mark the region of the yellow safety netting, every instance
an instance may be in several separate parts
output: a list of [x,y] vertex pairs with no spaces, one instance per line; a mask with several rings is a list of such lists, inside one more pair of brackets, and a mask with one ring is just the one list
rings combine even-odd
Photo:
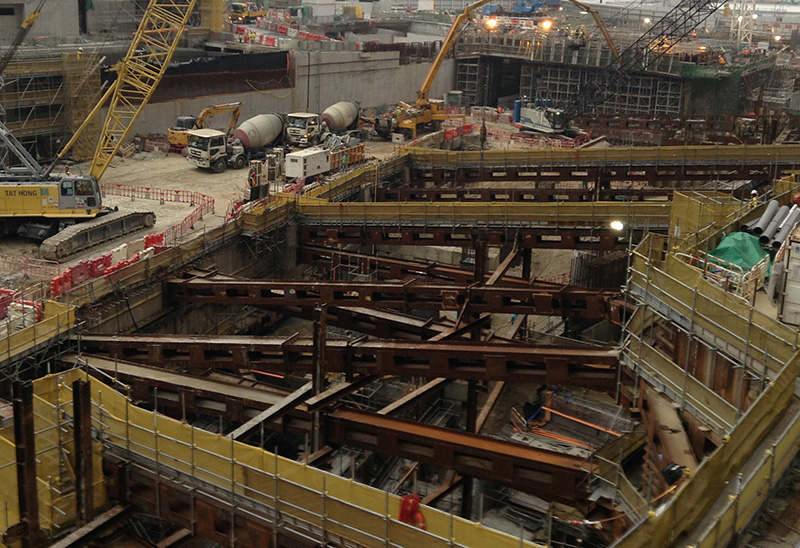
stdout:
[[4,339],[0,339],[0,362],[16,358],[31,350],[39,344],[47,343],[51,339],[59,335],[66,334],[75,324],[75,308],[55,301],[48,300],[43,303],[42,321],[14,332]]
[[[69,385],[56,385],[54,375],[36,382],[34,401],[34,424],[37,458],[36,464],[40,526],[48,535],[57,535],[75,522],[77,504],[75,491],[74,450],[74,438],[72,424],[72,393]],[[4,530],[19,522],[19,512],[16,470],[16,459],[13,426],[0,430],[0,460],[3,464],[0,470],[0,529]],[[93,448],[94,507],[97,512],[109,504],[102,472],[102,445],[95,441]],[[60,407],[55,405],[55,401],[62,401]],[[43,397],[39,394],[48,395],[53,397]]]
[[[324,526],[327,531],[350,538],[368,546],[384,546],[387,535],[391,542],[400,546],[432,548],[459,545],[480,548],[533,548],[537,545],[427,507],[422,510],[427,523],[427,532],[397,521],[400,497],[316,469],[214,433],[207,432],[156,413],[147,411],[130,404],[126,397],[81,371],[74,371],[46,377],[35,382],[37,418],[37,431],[46,423],[55,423],[55,402],[60,402],[63,410],[71,415],[71,390],[67,389],[78,377],[91,381],[94,425],[97,437],[146,459],[159,466],[172,468],[209,484],[234,491],[237,496],[246,496],[317,527]],[[59,527],[75,518],[75,503],[70,497],[54,498],[49,495],[49,477],[59,466],[56,453],[44,458],[39,468],[41,517],[43,527],[53,526],[53,519]],[[0,469],[0,479],[8,479],[2,492],[10,507],[16,504],[16,485],[14,465]],[[0,438],[0,456],[13,459],[13,445],[8,439]],[[40,444],[56,447],[58,440],[48,433],[37,435],[37,451]],[[48,517],[54,513],[48,506],[58,507],[66,516],[57,519]],[[9,514],[8,523],[14,524],[18,518],[15,507]],[[95,474],[100,470],[99,442]],[[108,502],[95,490],[96,501]]]

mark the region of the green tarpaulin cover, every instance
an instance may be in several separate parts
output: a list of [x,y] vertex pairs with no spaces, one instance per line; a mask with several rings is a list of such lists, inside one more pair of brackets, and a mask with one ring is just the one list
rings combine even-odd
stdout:
[[[719,258],[736,265],[740,267],[746,272],[752,269],[768,252],[763,249],[759,243],[758,237],[744,232],[736,232],[730,234],[723,239],[717,248],[708,252],[710,256]],[[769,276],[771,268],[771,263],[767,272],[767,277]]]

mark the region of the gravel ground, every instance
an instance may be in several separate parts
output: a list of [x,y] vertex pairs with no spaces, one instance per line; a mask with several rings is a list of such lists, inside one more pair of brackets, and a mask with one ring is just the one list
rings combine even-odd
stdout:
[[[195,224],[195,231],[216,227],[224,222],[226,209],[230,203],[245,196],[247,170],[228,170],[219,174],[196,168],[188,164],[184,157],[176,154],[151,153],[141,152],[126,159],[116,158],[103,177],[103,182],[166,189],[195,191],[213,197],[215,201],[215,212],[204,217],[203,221]],[[193,209],[189,204],[177,203],[160,204],[157,200],[138,199],[133,201],[129,198],[108,195],[104,199],[104,204],[112,207],[117,206],[122,210],[128,207],[139,209],[150,209],[156,213],[156,223],[153,228],[136,233],[136,237],[149,233],[159,232],[182,221]],[[38,245],[32,241],[16,237],[7,237],[0,240],[0,253],[34,258],[38,257]],[[366,144],[368,156],[382,158],[394,152],[397,147],[390,142],[377,141]],[[78,255],[63,264],[72,265],[89,256],[93,257],[108,251],[120,243],[116,241]],[[73,173],[89,171],[88,163],[73,167]]]
[[[213,197],[215,201],[215,211],[196,224],[193,232],[215,227],[224,222],[225,213],[230,203],[246,196],[246,170],[228,170],[220,174],[196,168],[188,164],[182,155],[141,152],[126,159],[116,158],[104,175],[103,182],[166,189],[195,191]],[[104,204],[112,207],[153,210],[156,215],[155,227],[130,235],[130,239],[149,233],[160,232],[180,222],[194,210],[189,204],[177,203],[160,203],[156,200],[135,199],[109,195],[104,198]],[[39,258],[38,245],[32,241],[16,237],[5,237],[0,242],[0,254]],[[367,143],[367,157],[382,159],[396,152],[398,147],[391,142],[376,140]],[[108,252],[119,244],[119,239],[77,255],[64,263],[67,267],[86,259]],[[541,275],[560,274],[569,258],[563,252]],[[506,148],[510,143],[497,141],[490,138],[487,142],[487,148]],[[506,131],[517,131],[508,125],[487,122],[487,126],[493,126]],[[73,172],[88,172],[89,163],[74,166]],[[550,263],[549,253],[544,252],[540,255],[535,253],[534,262],[541,259]],[[13,281],[0,275],[0,283]],[[480,120],[467,118],[467,122],[480,123]]]

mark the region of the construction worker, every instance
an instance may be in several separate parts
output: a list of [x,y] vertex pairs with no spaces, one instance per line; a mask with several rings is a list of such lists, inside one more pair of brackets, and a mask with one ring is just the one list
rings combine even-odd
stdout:
[[343,156],[342,161],[343,171],[347,171],[349,164],[349,153],[345,152]]
[[751,209],[752,209],[758,206],[758,193],[755,189],[751,191],[749,206],[747,206]]

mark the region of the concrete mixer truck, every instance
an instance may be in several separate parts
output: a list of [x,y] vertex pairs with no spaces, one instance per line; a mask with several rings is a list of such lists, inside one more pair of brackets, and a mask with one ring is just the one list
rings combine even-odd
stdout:
[[288,114],[286,126],[286,139],[288,144],[302,147],[319,145],[325,141],[329,134],[333,134],[341,136],[348,135],[363,139],[363,133],[360,128],[360,117],[361,111],[358,103],[347,101],[341,101],[327,108],[321,114],[297,112]]
[[283,115],[274,113],[258,115],[243,122],[234,132],[232,138],[228,138],[224,132],[212,129],[188,130],[187,160],[191,165],[212,170],[219,173],[229,167],[240,169],[247,165],[250,160],[264,157],[269,148],[280,145],[283,136],[285,120]]

